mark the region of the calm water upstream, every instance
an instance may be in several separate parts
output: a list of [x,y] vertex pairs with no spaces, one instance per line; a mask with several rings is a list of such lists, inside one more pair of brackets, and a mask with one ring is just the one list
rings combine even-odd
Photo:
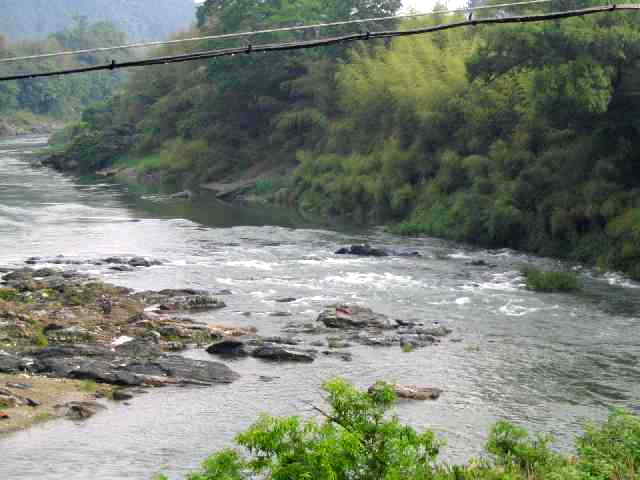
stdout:
[[[250,424],[259,413],[312,415],[306,402],[321,403],[320,385],[327,379],[340,375],[364,388],[379,379],[440,387],[446,391],[437,402],[402,402],[396,409],[401,418],[418,428],[435,428],[448,442],[444,459],[460,461],[479,452],[492,422],[504,417],[533,429],[556,434],[560,448],[571,448],[570,439],[585,419],[603,419],[611,406],[620,405],[640,410],[640,286],[615,275],[597,276],[586,270],[580,272],[586,288],[578,295],[532,293],[524,289],[518,267],[526,263],[550,268],[555,262],[509,251],[485,251],[432,239],[400,239],[379,231],[341,233],[307,225],[290,212],[248,209],[228,206],[204,198],[193,203],[159,196],[139,197],[114,184],[82,182],[45,169],[32,168],[20,153],[38,148],[43,138],[24,138],[0,143],[0,265],[20,265],[27,257],[61,255],[97,258],[123,253],[164,259],[164,265],[127,273],[93,270],[107,281],[137,289],[186,287],[232,290],[225,309],[197,316],[200,320],[215,323],[256,326],[261,334],[276,333],[290,321],[313,321],[323,306],[338,301],[357,302],[392,316],[443,322],[455,331],[439,345],[405,353],[396,348],[353,347],[353,362],[321,358],[312,364],[271,364],[248,358],[230,363],[243,377],[233,384],[208,388],[163,388],[137,397],[127,405],[110,403],[109,410],[81,423],[59,420],[0,439],[0,479],[97,480],[148,479],[161,470],[174,479],[195,468],[210,453],[231,443],[234,436]],[[366,240],[376,245],[421,251],[422,258],[351,258],[332,254],[339,246]],[[496,264],[494,269],[467,265],[472,258]],[[281,305],[273,300],[280,297],[296,297],[296,302]],[[190,351],[186,355],[207,359],[206,351]],[[270,317],[274,311],[289,311],[290,317]],[[263,382],[260,375],[276,376],[275,381]]]

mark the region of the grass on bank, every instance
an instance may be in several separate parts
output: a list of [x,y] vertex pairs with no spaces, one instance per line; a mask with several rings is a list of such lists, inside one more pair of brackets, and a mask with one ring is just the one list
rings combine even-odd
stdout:
[[[26,429],[33,425],[59,417],[55,405],[62,404],[72,401],[82,401],[91,400],[96,392],[87,390],[83,381],[77,380],[50,378],[38,376],[30,376],[23,374],[0,374],[0,386],[4,387],[9,383],[23,383],[31,386],[26,390],[13,390],[16,394],[28,397],[40,403],[38,407],[20,406],[10,408],[6,405],[0,407],[10,418],[0,421],[0,440],[4,434]],[[103,387],[106,393],[111,390],[108,386],[99,386],[98,390]]]
[[543,271],[530,267],[526,267],[522,272],[525,278],[527,288],[534,291],[545,292],[573,292],[580,289],[580,283],[576,274],[571,272],[553,271]]
[[[345,381],[338,379],[325,384],[328,408],[315,408],[321,420],[306,420],[299,417],[282,418],[263,416],[248,430],[236,437],[241,450],[227,449],[215,454],[204,462],[201,470],[188,476],[188,480],[246,480],[256,478],[267,478],[276,480],[638,480],[640,473],[640,417],[621,410],[614,411],[606,422],[598,425],[588,424],[583,435],[576,439],[576,456],[560,454],[551,448],[552,437],[547,435],[531,435],[524,429],[502,420],[493,427],[486,445],[486,456],[463,465],[443,465],[437,461],[443,443],[432,431],[418,432],[412,426],[400,424],[398,417],[387,415],[397,400],[391,385],[380,383],[368,391],[360,391]],[[167,479],[159,475],[158,480]]]

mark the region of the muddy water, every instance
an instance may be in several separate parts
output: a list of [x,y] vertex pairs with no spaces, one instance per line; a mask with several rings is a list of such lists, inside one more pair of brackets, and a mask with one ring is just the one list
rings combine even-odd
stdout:
[[[0,265],[20,265],[27,257],[62,255],[90,258],[132,253],[161,259],[164,265],[134,272],[117,273],[86,266],[105,280],[136,289],[188,287],[214,290],[229,289],[228,308],[197,316],[202,321],[232,325],[254,325],[262,334],[279,333],[287,323],[313,321],[323,306],[337,301],[356,302],[398,318],[414,318],[446,324],[455,332],[439,345],[404,353],[398,348],[352,347],[353,362],[324,357],[309,365],[273,364],[247,358],[229,363],[243,376],[235,384],[205,388],[164,388],[139,396],[127,404],[111,404],[108,410],[83,423],[56,421],[0,439],[0,478],[74,480],[148,479],[161,470],[174,479],[195,468],[211,452],[226,445],[261,413],[311,415],[307,402],[321,403],[320,387],[324,380],[340,375],[363,387],[380,379],[441,387],[446,391],[437,402],[400,403],[396,410],[402,419],[419,428],[434,428],[449,443],[443,458],[453,462],[478,454],[492,422],[504,417],[535,430],[555,433],[559,448],[571,448],[571,439],[585,419],[604,419],[610,407],[619,405],[638,410],[640,395],[640,286],[615,275],[599,276],[585,269],[580,271],[586,289],[577,295],[531,293],[523,288],[519,268],[525,264],[552,268],[555,262],[508,251],[486,251],[427,238],[407,240],[390,236],[379,230],[346,233],[312,225],[291,212],[230,207],[207,197],[193,201],[173,200],[161,195],[140,196],[114,184],[77,180],[43,169],[32,168],[21,153],[38,148],[43,139],[25,138],[0,143]],[[366,240],[376,245],[419,251],[422,257],[352,258],[332,254],[339,246]],[[472,258],[494,264],[494,268],[470,266]],[[206,360],[209,355],[196,349],[185,354]],[[293,303],[275,303],[279,297],[296,297]],[[275,312],[285,312],[291,316],[271,316]]]

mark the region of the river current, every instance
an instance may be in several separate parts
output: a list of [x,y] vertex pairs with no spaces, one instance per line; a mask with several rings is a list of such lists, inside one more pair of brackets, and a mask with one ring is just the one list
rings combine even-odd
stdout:
[[[252,423],[260,413],[313,416],[308,403],[322,403],[321,384],[339,375],[362,387],[384,380],[443,388],[444,394],[435,402],[401,402],[395,410],[402,420],[420,429],[433,428],[448,443],[442,456],[444,461],[461,461],[480,453],[491,425],[499,419],[509,419],[534,431],[555,434],[557,448],[570,449],[585,420],[603,420],[614,405],[640,410],[640,285],[614,274],[602,275],[576,265],[585,288],[578,294],[540,294],[525,290],[519,270],[524,264],[552,269],[558,262],[507,250],[489,251],[430,238],[404,239],[385,234],[381,229],[343,231],[312,224],[289,211],[228,206],[205,196],[192,201],[132,192],[117,184],[72,178],[46,169],[32,167],[23,154],[41,147],[46,139],[33,137],[0,142],[0,266],[22,265],[28,257],[61,255],[95,259],[113,255],[138,255],[162,259],[163,265],[132,272],[113,272],[93,266],[90,272],[108,282],[140,290],[188,287],[211,290],[230,289],[225,309],[193,316],[205,322],[256,327],[260,334],[278,334],[288,322],[312,322],[323,307],[338,301],[358,303],[397,318],[440,322],[454,330],[441,344],[405,353],[397,348],[352,347],[353,362],[321,357],[311,364],[272,364],[249,358],[228,363],[242,376],[236,383],[208,388],[157,388],[124,404],[109,403],[108,410],[80,423],[60,419],[0,439],[0,478],[10,480],[97,480],[150,479],[159,471],[176,480],[197,467],[212,451],[232,445],[233,437]],[[376,246],[421,252],[421,257],[362,258],[334,255],[336,248],[366,241]],[[205,351],[195,350],[184,353],[194,358],[211,359]],[[471,260],[483,260],[495,267],[471,266]],[[296,297],[293,303],[276,303],[279,297]],[[272,316],[283,311],[291,316]]]

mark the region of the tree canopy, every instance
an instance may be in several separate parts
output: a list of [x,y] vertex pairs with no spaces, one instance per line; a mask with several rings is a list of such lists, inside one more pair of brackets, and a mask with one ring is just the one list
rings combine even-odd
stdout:
[[[614,267],[640,279],[639,216],[640,202],[639,123],[635,114],[639,106],[640,46],[637,13],[610,13],[534,24],[475,27],[422,36],[282,54],[248,55],[135,71],[125,89],[100,108],[111,129],[85,122],[75,150],[72,145],[67,154],[85,159],[79,163],[88,170],[110,164],[123,155],[132,158],[158,154],[159,161],[145,167],[168,171],[168,181],[179,184],[206,183],[264,162],[298,167],[285,197],[302,209],[349,217],[355,221],[398,223],[395,231],[408,234],[431,234],[493,247],[511,247]],[[400,3],[356,0],[301,1],[209,0],[198,9],[199,32],[226,32],[395,13]],[[454,14],[393,23],[400,29],[459,20]],[[116,131],[119,148],[108,157],[83,154],[82,145],[113,145]],[[280,41],[319,33],[275,33],[251,41]],[[533,5],[515,11],[497,10],[499,15],[541,11],[545,7]],[[192,49],[213,48],[209,41]],[[573,7],[572,1],[553,8]],[[157,53],[174,53],[175,46]]]

